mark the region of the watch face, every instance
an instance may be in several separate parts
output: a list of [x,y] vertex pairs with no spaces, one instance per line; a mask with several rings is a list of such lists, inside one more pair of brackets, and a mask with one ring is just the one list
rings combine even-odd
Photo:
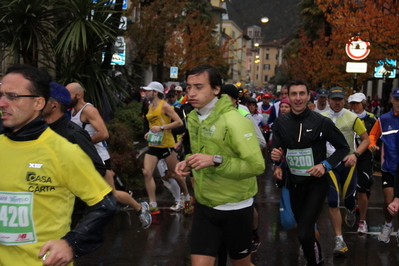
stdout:
[[222,157],[219,155],[215,155],[213,160],[215,164],[221,164],[222,162]]

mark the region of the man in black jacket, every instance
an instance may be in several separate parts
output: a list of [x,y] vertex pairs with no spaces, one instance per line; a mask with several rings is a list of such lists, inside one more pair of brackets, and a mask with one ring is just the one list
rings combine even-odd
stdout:
[[[327,172],[337,165],[349,152],[349,147],[345,138],[343,135],[330,119],[324,117],[317,113],[310,110],[307,106],[310,96],[310,91],[308,85],[303,80],[297,80],[288,83],[288,98],[292,107],[291,112],[276,119],[273,126],[273,136],[271,158],[276,166],[281,166],[281,161],[284,155],[288,166],[288,186],[290,193],[292,209],[298,225],[298,237],[309,265],[323,265],[324,263],[319,242],[315,239],[314,228],[315,224],[320,213],[327,194],[329,184]],[[337,150],[326,160],[326,142],[329,141]]]
[[[93,144],[90,136],[88,132],[75,123],[67,119],[65,114],[68,106],[71,101],[71,97],[69,91],[62,85],[51,81],[51,86],[50,97],[45,107],[42,112],[43,117],[49,125],[52,130],[64,137],[69,141],[80,146],[85,153],[89,156],[98,172],[104,177],[106,173],[106,167]],[[134,208],[138,215],[144,229],[147,229],[151,224],[152,218],[149,212],[149,205],[145,202],[139,203],[126,192],[116,190],[113,182],[109,184],[113,189],[113,194],[118,201],[123,204],[128,204]],[[71,227],[74,228],[77,223],[83,216],[85,207],[80,200],[76,200]],[[122,203],[121,198],[124,199]]]
[[103,176],[105,176],[106,168],[96,149],[92,143],[89,134],[83,129],[76,124],[67,119],[66,115],[67,108],[71,100],[69,91],[62,85],[51,81],[50,86],[51,86],[50,97],[46,104],[46,105],[42,112],[42,117],[55,132],[64,137],[74,144],[78,144],[85,153],[89,156],[98,172]]

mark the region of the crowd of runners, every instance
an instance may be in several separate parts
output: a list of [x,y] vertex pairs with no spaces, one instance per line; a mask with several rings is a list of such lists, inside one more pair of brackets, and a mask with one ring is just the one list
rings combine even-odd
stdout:
[[[281,188],[281,223],[286,230],[293,230],[297,235],[308,265],[324,265],[317,227],[317,220],[326,199],[332,228],[335,234],[333,255],[347,257],[348,249],[342,234],[342,223],[351,228],[357,225],[358,234],[368,234],[367,213],[376,154],[381,157],[381,166],[385,221],[378,240],[387,244],[393,231],[393,216],[399,211],[399,182],[395,182],[398,161],[399,129],[399,88],[392,91],[390,99],[392,110],[381,115],[378,97],[371,101],[362,93],[348,93],[342,87],[322,88],[312,91],[304,80],[294,80],[282,87],[277,96],[271,92],[245,91],[232,84],[223,84],[219,71],[210,65],[199,65],[188,72],[184,84],[166,90],[161,83],[154,81],[143,87],[143,119],[146,126],[144,137],[148,144],[143,163],[143,175],[149,202],[137,202],[128,192],[116,190],[106,141],[109,136],[106,125],[98,110],[84,99],[84,88],[78,82],[64,85],[52,82],[46,71],[26,65],[17,65],[9,68],[2,79],[0,89],[1,130],[0,141],[0,265],[68,265],[73,259],[92,251],[101,245],[107,224],[118,211],[121,203],[134,209],[144,229],[150,227],[154,216],[161,212],[157,203],[154,173],[156,169],[169,185],[174,199],[168,211],[183,213],[193,218],[190,239],[191,265],[214,265],[218,257],[218,265],[225,265],[228,257],[233,265],[252,265],[250,254],[256,252],[260,242],[258,234],[258,213],[254,206],[254,198],[258,190],[257,176],[264,173],[267,160],[271,160],[276,185]],[[192,185],[194,193],[190,196],[188,183]],[[345,208],[343,217],[339,208],[342,204]],[[361,219],[356,221],[356,209]]]

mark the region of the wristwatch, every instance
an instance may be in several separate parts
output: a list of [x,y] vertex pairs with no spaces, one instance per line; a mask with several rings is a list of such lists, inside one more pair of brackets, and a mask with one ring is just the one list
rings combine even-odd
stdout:
[[214,155],[213,160],[214,166],[217,167],[221,165],[223,161],[223,157],[220,155]]
[[322,165],[325,169],[326,172],[327,170],[327,165],[326,167],[325,163],[321,163]]
[[352,153],[357,157],[355,158],[359,158],[360,154],[356,152]]
[[162,124],[160,127],[161,131],[165,130],[164,129],[164,126]]

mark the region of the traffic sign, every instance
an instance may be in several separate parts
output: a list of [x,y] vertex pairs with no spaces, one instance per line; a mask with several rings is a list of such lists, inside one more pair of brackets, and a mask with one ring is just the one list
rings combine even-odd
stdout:
[[369,45],[370,47],[370,43],[362,40],[358,37],[354,38],[352,37],[346,45],[345,50],[347,54],[351,59],[356,60],[361,60],[366,58],[370,52]]
[[[395,70],[396,64],[396,60],[388,59],[384,60],[382,60],[378,61],[379,65],[380,66],[375,67],[375,70],[374,77],[379,78],[387,77],[390,78],[395,78],[396,76],[396,68]],[[394,68],[390,71],[387,70],[384,66],[385,65],[389,65],[393,67]]]
[[[111,65],[125,65],[126,49],[126,44],[123,36],[118,36],[116,41],[115,42],[114,46],[114,50],[111,61]],[[105,56],[105,52],[103,52],[102,55],[102,61],[103,61]]]
[[170,78],[172,78],[177,79],[178,77],[178,67],[171,67],[170,70]]
[[367,63],[365,62],[347,62],[346,65],[346,72],[349,73],[366,73],[367,71]]

